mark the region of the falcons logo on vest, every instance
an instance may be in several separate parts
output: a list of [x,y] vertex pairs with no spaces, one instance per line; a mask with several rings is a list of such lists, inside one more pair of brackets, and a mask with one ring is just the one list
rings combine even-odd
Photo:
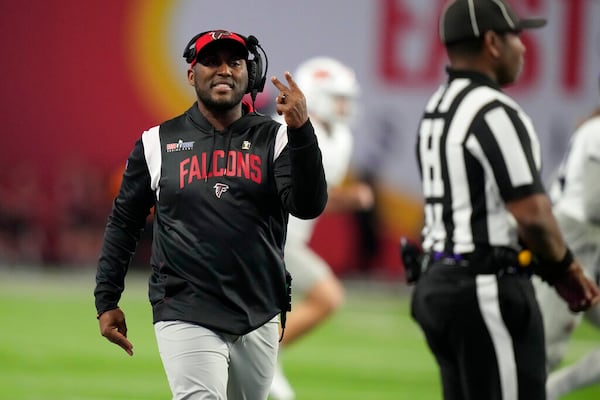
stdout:
[[215,193],[217,197],[217,198],[221,198],[221,195],[229,189],[229,186],[226,184],[221,183],[217,183],[212,187],[215,189]]

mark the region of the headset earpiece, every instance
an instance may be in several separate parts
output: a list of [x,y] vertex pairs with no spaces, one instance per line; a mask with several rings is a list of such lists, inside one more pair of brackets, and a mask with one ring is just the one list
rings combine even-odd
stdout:
[[257,76],[257,65],[255,61],[253,60],[248,60],[247,62],[248,78],[248,87],[246,92],[250,94],[251,91],[255,86],[257,82],[257,78],[260,79],[260,76]]
[[200,37],[209,32],[210,31],[206,31],[200,33],[196,35],[189,41],[184,50],[183,55],[183,56],[188,64],[191,64],[195,59],[197,55],[196,52],[196,47],[195,49],[196,42]]
[[258,93],[263,91],[266,81],[266,77],[268,62],[263,66],[263,59],[258,49],[264,54],[266,61],[266,54],[260,45],[258,40],[255,36],[251,35],[246,38],[247,48],[254,58],[248,61],[248,69],[249,83],[247,92],[250,93],[254,101]]
[[183,56],[188,64],[191,64],[193,61],[196,55],[195,47],[195,43],[192,43],[191,45],[184,50]]

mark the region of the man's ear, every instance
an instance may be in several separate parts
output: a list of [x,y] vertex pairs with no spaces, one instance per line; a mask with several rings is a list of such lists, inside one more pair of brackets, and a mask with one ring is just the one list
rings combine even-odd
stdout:
[[490,30],[484,33],[484,47],[486,51],[490,54],[493,59],[497,59],[501,54],[501,50],[500,46],[502,45],[502,38],[495,32]]
[[187,71],[188,83],[189,85],[194,86],[194,72],[193,68],[189,68]]

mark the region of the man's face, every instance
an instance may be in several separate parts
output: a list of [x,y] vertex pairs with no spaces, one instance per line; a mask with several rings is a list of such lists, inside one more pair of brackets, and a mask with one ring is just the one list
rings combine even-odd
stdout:
[[500,63],[497,69],[497,73],[498,83],[502,86],[512,83],[518,79],[523,69],[525,48],[518,34],[519,33],[507,33],[502,35]]
[[236,45],[220,44],[215,43],[212,47],[201,52],[193,69],[193,75],[188,75],[189,82],[194,86],[199,101],[203,103],[206,108],[218,111],[227,111],[239,105],[246,91],[248,84],[248,75],[245,55],[240,52]]

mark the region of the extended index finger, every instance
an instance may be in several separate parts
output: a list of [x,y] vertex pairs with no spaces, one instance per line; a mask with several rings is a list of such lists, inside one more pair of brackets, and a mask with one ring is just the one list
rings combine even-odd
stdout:
[[276,76],[272,76],[271,79],[271,81],[276,88],[280,91],[288,90],[288,87],[283,84]]
[[284,75],[289,85],[290,89],[294,90],[294,91],[299,89],[290,72],[288,71],[286,71]]
[[130,356],[133,355],[133,346],[131,342],[126,338],[126,336],[119,332],[116,329],[104,336],[112,343],[116,344],[125,350]]

